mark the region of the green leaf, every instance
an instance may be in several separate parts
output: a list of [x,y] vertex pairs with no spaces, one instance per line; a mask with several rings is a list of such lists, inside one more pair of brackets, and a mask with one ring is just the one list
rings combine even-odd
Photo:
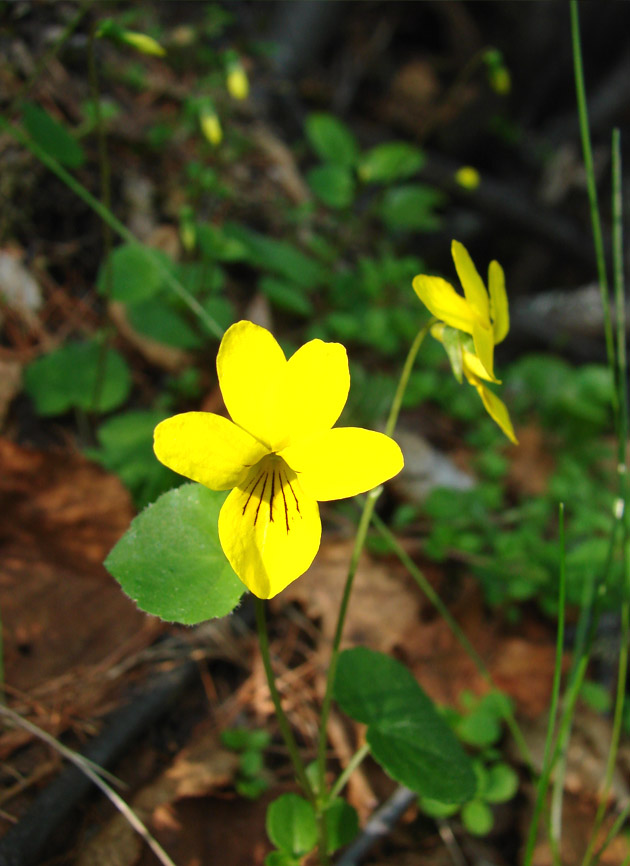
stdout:
[[222,744],[227,748],[237,751],[242,751],[255,749],[261,751],[269,745],[271,738],[269,732],[263,729],[259,729],[251,730],[247,728],[233,728],[222,731],[220,736]]
[[97,436],[100,448],[89,451],[88,456],[119,476],[131,493],[138,508],[144,507],[168,490],[182,483],[182,478],[159,462],[154,455],[152,445],[154,427],[167,416],[161,411],[130,411],[107,420],[98,429]]
[[323,113],[313,113],[307,118],[305,128],[306,136],[314,151],[323,161],[350,168],[356,164],[359,153],[359,149],[355,137],[346,125],[331,114]]
[[270,238],[238,224],[230,224],[229,229],[229,235],[240,241],[246,246],[248,254],[247,258],[252,264],[276,274],[296,283],[306,289],[312,289],[318,286],[323,280],[324,273],[321,265],[303,253],[291,243]]
[[484,787],[480,794],[484,800],[490,803],[498,803],[505,802],[513,798],[518,789],[519,783],[519,779],[517,773],[507,764],[501,762],[492,765],[487,768],[486,778]]
[[467,830],[471,833],[478,836],[486,835],[492,828],[494,821],[493,815],[491,809],[482,801],[475,799],[465,804],[462,809],[461,814],[462,821]]
[[452,731],[410,672],[397,661],[383,654],[360,647],[343,652],[340,656],[334,687],[335,698],[345,712],[353,718],[368,725],[367,740],[372,754],[392,778],[424,796],[445,802],[464,802],[474,794],[476,783],[472,765]]
[[580,697],[590,708],[597,712],[602,713],[610,712],[612,705],[612,697],[608,688],[597,682],[592,680],[585,680],[582,685],[580,691]]
[[444,196],[442,192],[432,187],[418,184],[410,184],[389,189],[385,193],[381,207],[381,216],[388,228],[392,229],[428,231],[433,231],[441,226],[441,218],[434,213],[434,209],[444,203]]
[[84,343],[70,343],[29,364],[25,373],[25,389],[34,402],[37,413],[46,416],[62,414],[73,408],[80,408],[88,411],[107,412],[117,407],[126,400],[131,389],[131,378],[128,366],[120,354],[109,347],[102,349],[99,339]]
[[21,105],[23,123],[31,138],[49,155],[63,165],[73,169],[79,168],[85,161],[83,149],[63,125],[56,120],[44,109],[33,103],[24,101]]
[[501,723],[500,718],[493,714],[482,709],[479,709],[464,717],[459,723],[456,728],[457,733],[461,740],[468,744],[482,748],[494,744],[501,736]]
[[285,794],[276,799],[268,808],[266,819],[266,830],[271,841],[277,847],[296,857],[304,855],[311,851],[317,843],[317,830],[315,814],[312,805],[303,798],[295,794]]
[[307,181],[314,194],[327,206],[337,209],[347,208],[353,203],[355,191],[355,184],[353,176],[350,170],[344,166],[330,163],[318,166],[310,170],[307,175]]
[[203,302],[202,306],[211,317],[225,330],[236,321],[236,312],[233,304],[229,299],[222,297],[209,297]]
[[331,802],[325,813],[325,819],[327,831],[327,837],[328,853],[331,853],[353,841],[357,834],[359,829],[358,815],[355,809],[343,799],[338,798]]
[[305,296],[303,288],[294,283],[268,276],[262,278],[259,283],[259,288],[274,306],[300,316],[308,317],[313,314],[313,306],[309,298]]
[[[111,270],[111,299],[130,304],[150,298],[160,290],[165,282],[161,265],[173,269],[173,262],[164,253],[135,244],[121,244],[109,255],[109,266]],[[107,263],[103,262],[99,270],[97,285],[100,292],[105,294],[107,287]]]
[[243,778],[237,779],[235,786],[236,792],[241,796],[253,800],[257,799],[270,788],[270,783],[264,776],[258,776],[253,778]]
[[200,348],[203,343],[202,339],[189,325],[184,317],[178,312],[163,298],[154,298],[139,302],[129,306],[127,313],[129,322],[136,331],[160,343],[186,350],[192,350]]
[[300,866],[300,858],[296,858],[291,854],[283,850],[279,851],[273,851],[266,855],[264,862],[264,866]]
[[105,562],[106,567],[121,585],[122,589],[146,612],[166,620],[190,625],[229,614],[238,603],[245,589],[231,568],[221,548],[218,536],[218,515],[227,493],[217,493],[197,484],[187,484],[165,494],[133,520],[130,528],[110,553]]
[[414,174],[424,165],[425,157],[421,150],[406,142],[394,141],[378,145],[367,152],[361,158],[358,169],[358,173],[361,180],[367,183],[387,183],[408,178]]
[[197,229],[197,241],[201,251],[204,256],[213,260],[228,262],[242,261],[247,258],[248,251],[246,245],[237,239],[228,235],[219,227],[209,224],[198,224]]
[[262,771],[264,762],[262,753],[258,750],[248,750],[243,752],[240,758],[239,767],[240,772],[245,776],[251,778],[257,777]]
[[438,819],[442,819],[450,817],[456,813],[459,809],[459,805],[451,803],[444,803],[440,801],[425,797],[419,798],[419,807],[428,816]]

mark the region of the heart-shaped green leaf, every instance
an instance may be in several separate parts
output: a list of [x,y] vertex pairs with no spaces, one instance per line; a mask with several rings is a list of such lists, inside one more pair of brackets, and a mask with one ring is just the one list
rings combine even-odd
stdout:
[[166,620],[191,625],[212,618],[225,616],[234,609],[245,589],[226,559],[218,538],[218,514],[227,494],[212,491],[198,484],[188,484],[166,493],[134,519],[129,529],[109,554],[105,566],[142,610]]
[[391,777],[423,796],[444,802],[460,803],[470,799],[475,793],[476,781],[471,762],[448,725],[412,675],[403,665],[386,655],[363,648],[354,648],[340,654],[333,694],[344,711],[353,718],[368,725],[367,740],[372,754]]

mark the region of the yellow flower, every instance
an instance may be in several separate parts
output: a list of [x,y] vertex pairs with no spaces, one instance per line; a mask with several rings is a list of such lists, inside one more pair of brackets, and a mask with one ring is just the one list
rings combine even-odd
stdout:
[[452,255],[465,297],[460,296],[447,281],[438,277],[423,275],[415,276],[412,287],[420,299],[435,317],[451,327],[472,335],[476,355],[483,366],[490,381],[498,382],[494,375],[493,366],[494,345],[505,339],[509,329],[509,314],[503,269],[496,260],[490,263],[488,280],[489,294],[466,249],[462,244],[454,240],[452,244]]
[[489,381],[499,383],[493,368],[494,346],[503,340],[509,331],[509,315],[504,273],[498,262],[492,261],[489,267],[488,292],[468,253],[462,244],[454,240],[452,244],[452,253],[458,275],[464,291],[464,298],[444,279],[420,274],[414,278],[413,288],[420,299],[440,322],[431,329],[431,334],[445,346],[456,378],[461,382],[463,374],[471,385],[476,388],[488,413],[512,442],[517,443],[507,407],[485,383]]
[[332,428],[346,403],[350,380],[346,351],[343,345],[316,340],[306,343],[288,360],[270,332],[246,320],[232,325],[222,339],[217,358],[217,371],[223,398],[232,420],[212,413],[192,412],[177,415],[160,423],[155,429],[154,450],[159,460],[172,469],[215,490],[232,490],[221,509],[218,526],[221,545],[236,574],[255,595],[270,599],[308,569],[320,546],[321,528],[318,501],[340,499],[369,490],[400,472],[404,461],[398,445],[386,435],[358,428]]
[[440,322],[431,328],[431,335],[444,344],[447,351],[456,377],[461,381],[461,373],[465,376],[467,380],[477,391],[487,412],[505,434],[514,444],[518,443],[507,408],[497,395],[483,383],[491,380],[477,356],[466,344],[471,342],[469,337],[464,338]]

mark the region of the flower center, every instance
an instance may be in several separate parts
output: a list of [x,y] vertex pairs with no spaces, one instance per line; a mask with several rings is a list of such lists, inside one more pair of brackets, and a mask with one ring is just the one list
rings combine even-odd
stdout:
[[260,528],[272,523],[283,527],[288,534],[295,522],[302,519],[300,507],[301,488],[296,474],[278,454],[271,454],[265,456],[251,468],[240,488],[243,502],[242,514],[245,519],[251,521],[255,527]]

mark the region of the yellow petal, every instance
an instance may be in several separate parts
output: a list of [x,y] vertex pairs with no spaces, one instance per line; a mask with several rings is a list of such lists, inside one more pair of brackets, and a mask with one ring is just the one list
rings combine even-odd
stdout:
[[404,462],[401,450],[394,440],[380,433],[359,428],[335,428],[285,449],[281,455],[297,474],[304,490],[318,500],[331,500],[349,497],[370,490],[400,472]]
[[508,303],[505,285],[505,279],[503,270],[501,266],[498,262],[493,260],[489,266],[489,275],[490,311],[493,322],[494,336],[494,340],[495,344],[500,343],[506,336],[509,330],[509,316]]
[[350,378],[346,349],[340,344],[313,340],[304,345],[289,359],[282,378],[278,384],[275,437],[272,443],[274,450],[279,450],[292,442],[308,437],[325,430],[329,430],[338,419],[346,402],[350,385]]
[[226,490],[235,486],[250,466],[256,463],[267,453],[267,449],[245,431],[226,418],[211,413],[197,412],[188,412],[171,417],[158,424],[154,433],[154,451],[160,462],[175,471],[214,490]]
[[510,418],[508,411],[504,403],[491,390],[480,382],[476,387],[486,410],[491,417],[505,434],[514,444],[518,444]]
[[467,333],[472,333],[473,322],[475,318],[473,311],[465,299],[445,280],[438,277],[423,275],[417,275],[413,281],[413,288],[420,299],[434,316],[452,327]]
[[457,241],[453,239],[451,250],[456,269],[467,301],[472,309],[483,322],[489,322],[489,307],[488,294],[484,284],[469,254],[464,246]]
[[494,342],[494,335],[490,324],[485,325],[476,320],[473,325],[473,341],[477,357],[487,371],[489,379],[493,381],[497,381],[494,375],[493,366]]
[[308,569],[318,550],[321,538],[321,524],[317,502],[304,492],[296,475],[280,458],[273,456],[264,459],[250,471],[246,479],[230,493],[220,512],[218,526],[221,545],[233,569],[250,591],[260,598],[272,598]]
[[488,381],[494,381],[500,384],[500,380],[492,379],[476,354],[464,348],[462,356],[463,364],[463,371],[470,384],[477,386],[477,380],[480,379]]
[[222,339],[217,357],[217,371],[224,401],[233,421],[271,449],[271,443],[276,427],[276,399],[278,384],[285,371],[286,361],[283,351],[270,332],[248,321],[240,321],[229,328]]

